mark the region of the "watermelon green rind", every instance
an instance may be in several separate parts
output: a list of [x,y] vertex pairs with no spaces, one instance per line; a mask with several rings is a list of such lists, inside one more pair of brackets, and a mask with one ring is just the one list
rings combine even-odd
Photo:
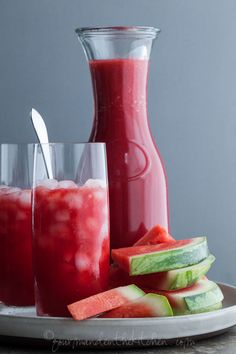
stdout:
[[198,238],[191,239],[189,243],[181,247],[173,248],[169,250],[141,254],[130,256],[130,261],[129,274],[134,275],[149,274],[157,272],[161,272],[185,267],[196,264],[206,258],[209,254],[206,237],[196,237]]
[[[207,258],[197,264],[187,267],[182,268],[175,270],[171,270],[167,272],[167,277],[165,282],[162,286],[161,290],[173,290],[185,288],[190,286],[200,279],[200,278],[208,272],[211,267],[212,263],[216,260],[214,256],[210,254]],[[158,283],[157,286],[158,288]]]
[[224,297],[221,290],[217,284],[213,282],[210,282],[211,287],[208,291],[198,294],[186,297],[185,296],[185,300],[188,310],[192,311],[196,311],[200,308],[209,307],[214,305],[222,301]]
[[168,300],[165,296],[152,293],[148,293],[148,294],[141,298],[140,300],[143,301],[145,297],[145,300],[148,300],[149,304],[153,309],[155,315],[159,317],[172,316],[173,316],[173,311]]
[[181,311],[175,310],[174,312],[174,316],[188,315],[193,314],[198,314],[213,311],[218,310],[222,308],[223,304],[224,303],[220,302],[213,305],[199,309],[195,310],[190,310],[186,309]]
[[141,297],[145,295],[146,293],[136,285],[135,284],[131,284],[131,285],[120,287],[118,288],[121,294],[122,294],[126,297],[131,301]]

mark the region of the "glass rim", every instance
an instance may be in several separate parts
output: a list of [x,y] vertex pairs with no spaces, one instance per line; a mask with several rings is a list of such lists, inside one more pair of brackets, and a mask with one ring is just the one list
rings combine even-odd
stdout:
[[106,145],[106,143],[104,142],[52,142],[46,143],[32,142],[28,143],[20,142],[18,143],[0,143],[0,147],[3,146],[30,146],[47,145]]
[[30,142],[28,143],[24,142],[20,142],[16,143],[18,142],[13,143],[11,142],[12,143],[2,142],[4,143],[0,143],[0,146],[34,146],[35,144],[34,142]]
[[72,145],[76,146],[77,145],[84,145],[99,146],[106,146],[106,143],[104,142],[53,142],[45,143],[41,143],[37,142],[39,143],[32,144],[36,146],[46,145],[53,146],[57,146],[62,145],[60,146],[66,145],[64,146]]
[[125,35],[134,36],[149,37],[154,38],[159,34],[161,30],[157,28],[153,27],[145,26],[115,26],[111,27],[86,27],[76,28],[75,31],[79,37],[86,37],[106,35],[107,36],[123,36]]

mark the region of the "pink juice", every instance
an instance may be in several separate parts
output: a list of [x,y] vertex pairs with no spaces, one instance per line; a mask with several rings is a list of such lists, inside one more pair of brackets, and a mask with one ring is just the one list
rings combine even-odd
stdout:
[[132,245],[151,228],[158,223],[167,230],[168,228],[167,182],[162,160],[150,132],[147,115],[147,94],[146,89],[148,69],[149,64],[148,60],[134,59],[110,59],[89,61],[93,83],[95,106],[95,116],[90,141],[105,142],[107,151],[108,165],[110,212],[111,242],[111,248],[118,248]]
[[71,181],[64,181],[58,182],[51,180],[51,186],[46,182],[35,188],[34,195],[34,264],[36,283],[36,306],[38,315],[63,316],[69,316],[67,305],[76,301],[107,289],[108,283],[109,260],[110,254],[109,245],[108,200],[107,189],[101,186],[94,180],[88,180],[84,186],[78,187]]
[[31,190],[22,190],[18,188],[0,186],[0,273],[0,301],[4,302],[7,305],[25,306],[34,304],[34,291],[32,265],[32,234],[31,211]]

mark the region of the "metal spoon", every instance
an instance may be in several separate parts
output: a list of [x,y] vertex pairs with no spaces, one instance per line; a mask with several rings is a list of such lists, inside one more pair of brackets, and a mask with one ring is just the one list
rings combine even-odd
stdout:
[[42,117],[39,113],[38,111],[33,108],[32,109],[30,113],[31,120],[36,133],[38,139],[42,149],[43,156],[45,163],[48,176],[49,179],[53,179],[52,165],[50,151],[48,135],[46,126],[44,121]]

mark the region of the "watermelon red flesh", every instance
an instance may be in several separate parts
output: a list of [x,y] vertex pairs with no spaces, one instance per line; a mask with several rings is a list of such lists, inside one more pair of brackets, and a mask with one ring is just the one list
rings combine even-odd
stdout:
[[135,318],[152,317],[156,317],[173,316],[173,312],[171,307],[166,297],[156,294],[150,293],[138,299],[120,307],[110,311],[100,316],[100,317],[105,318]]
[[124,287],[120,287],[103,292],[68,305],[68,309],[72,316],[76,320],[83,320],[113,309],[121,306],[129,302],[137,299],[140,297],[146,295],[143,291],[136,286],[132,284]]
[[175,240],[166,230],[159,225],[156,225],[151,229],[142,237],[132,246],[151,245],[152,245],[170,242]]
[[138,318],[149,317],[153,317],[152,310],[148,305],[141,303],[137,303],[133,304],[128,304],[107,312],[99,317],[103,318]]
[[152,286],[154,288],[152,289],[158,288],[158,285],[160,285],[164,283],[166,279],[166,276],[167,272],[163,272],[150,274],[133,276],[129,276],[129,274],[117,266],[115,265],[111,265],[110,268],[109,283],[109,287],[112,288],[131,284],[135,284],[142,287],[148,286]]

